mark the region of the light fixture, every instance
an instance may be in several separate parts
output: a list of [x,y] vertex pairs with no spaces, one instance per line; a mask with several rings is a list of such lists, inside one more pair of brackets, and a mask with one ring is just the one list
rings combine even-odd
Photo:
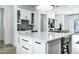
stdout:
[[43,11],[50,11],[54,9],[55,8],[54,5],[40,5],[36,7],[38,10]]

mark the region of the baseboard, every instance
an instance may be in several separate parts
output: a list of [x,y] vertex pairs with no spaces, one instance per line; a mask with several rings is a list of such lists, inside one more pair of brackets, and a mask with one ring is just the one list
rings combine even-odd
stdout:
[[15,46],[11,44],[5,44],[6,47],[10,46],[13,47]]

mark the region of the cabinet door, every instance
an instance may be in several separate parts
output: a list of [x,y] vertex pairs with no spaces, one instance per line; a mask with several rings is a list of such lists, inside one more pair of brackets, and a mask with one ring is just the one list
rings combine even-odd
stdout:
[[72,38],[72,54],[79,54],[79,44],[76,43],[79,41],[79,35],[73,35]]
[[23,9],[21,9],[21,19],[26,19],[27,17],[27,11]]
[[20,41],[21,45],[21,53],[24,54],[32,54],[32,42],[31,38],[25,37],[21,37],[21,43]]
[[17,43],[16,52],[17,54],[21,54],[21,48],[20,37],[17,38]]
[[56,40],[58,41],[49,42],[48,45],[48,54],[61,54],[61,40]]
[[33,41],[33,54],[45,54],[46,53],[45,44],[46,43],[42,43],[38,41]]
[[32,46],[26,45],[28,46],[21,45],[21,54],[32,54]]

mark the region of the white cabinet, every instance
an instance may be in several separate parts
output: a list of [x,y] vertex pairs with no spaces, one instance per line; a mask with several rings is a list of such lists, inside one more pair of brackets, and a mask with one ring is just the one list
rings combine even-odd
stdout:
[[43,43],[37,40],[34,40],[33,43],[33,54],[46,54],[46,48],[45,43]]
[[32,39],[27,37],[23,37],[25,36],[21,37],[20,43],[21,45],[21,53],[24,54],[32,54]]
[[72,38],[72,54],[79,54],[79,44],[76,43],[79,41],[79,35],[73,35]]
[[61,54],[61,40],[56,40],[58,41],[49,42],[48,45],[48,54]]
[[[18,42],[17,47],[17,53],[20,54],[61,54],[61,39],[56,40],[54,41],[48,42],[46,43],[41,40],[33,38],[32,38],[25,36],[19,36],[17,39],[17,44]],[[18,40],[18,38],[19,38],[19,39]]]
[[21,54],[32,54],[32,46],[27,45],[25,46],[26,45],[21,45]]
[[21,54],[21,43],[20,42],[21,38],[19,37],[17,37],[17,43],[16,52],[17,54]]
[[16,42],[18,42],[17,47],[17,54],[46,54],[46,44],[41,42],[40,40],[39,42],[39,40],[27,37],[23,37],[25,36],[21,37],[20,36],[17,38],[21,38],[17,40],[19,41]]
[[21,19],[30,20],[31,20],[31,11],[26,10],[22,9],[21,10]]
[[21,11],[21,19],[26,19],[27,17],[27,11],[23,9],[19,10]]
[[20,8],[16,9],[20,11],[20,21],[21,23],[21,19],[28,20],[29,20],[29,24],[31,24],[31,18],[32,20],[31,15],[31,13],[34,13],[35,15],[35,12],[23,9]]
[[18,39],[17,43],[18,41],[17,48],[17,54],[60,54],[61,52],[61,40],[53,41],[54,42],[49,42],[48,44],[43,42],[40,40],[32,38],[22,36],[20,37],[21,36],[17,37],[21,39]]

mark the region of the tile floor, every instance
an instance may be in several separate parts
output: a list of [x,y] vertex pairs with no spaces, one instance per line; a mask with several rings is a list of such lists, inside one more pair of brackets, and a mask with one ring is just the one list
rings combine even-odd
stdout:
[[0,48],[0,54],[16,54],[16,48],[13,46],[12,46],[8,45],[10,46],[5,46]]

